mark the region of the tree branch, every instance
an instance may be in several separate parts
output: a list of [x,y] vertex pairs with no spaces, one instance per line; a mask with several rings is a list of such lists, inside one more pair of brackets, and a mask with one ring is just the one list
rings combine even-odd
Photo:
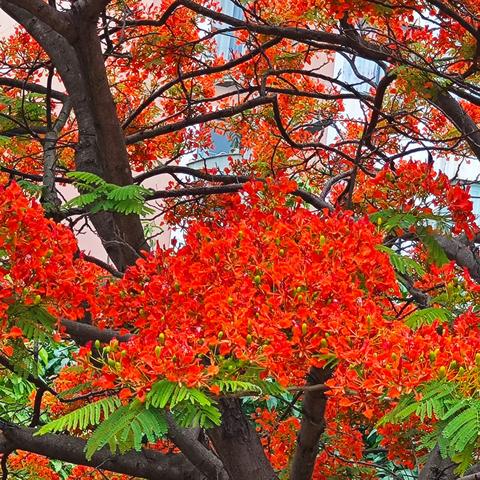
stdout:
[[60,12],[48,4],[40,0],[0,0],[0,6],[5,12],[9,14],[9,4],[19,7],[28,12],[56,32],[71,42],[74,38],[74,30],[68,15],[66,13]]
[[[297,444],[290,471],[290,480],[310,480],[318,453],[320,437],[325,429],[325,421],[324,417],[327,401],[327,397],[324,390],[305,391],[303,403],[303,416],[299,433],[297,439]],[[310,385],[322,384],[332,376],[333,370],[326,367],[322,369],[314,367],[310,370],[308,381]]]
[[258,106],[265,105],[272,103],[274,97],[270,96],[263,96],[246,101],[236,106],[229,107],[224,109],[220,109],[204,114],[193,117],[188,117],[183,120],[169,124],[164,125],[141,132],[130,135],[126,137],[126,141],[127,145],[133,144],[143,140],[178,131],[187,127],[207,122],[218,119],[230,118],[238,114]]
[[229,477],[223,466],[222,462],[207,448],[198,441],[198,431],[196,437],[191,429],[182,429],[175,423],[172,413],[166,412],[166,420],[168,424],[168,435],[170,438],[192,464],[210,480],[229,480]]
[[480,160],[480,132],[479,128],[473,120],[454,97],[447,92],[442,92],[430,98],[430,103],[442,111],[465,138],[466,141],[477,158]]
[[239,480],[274,480],[278,478],[266,456],[258,436],[250,422],[242,411],[240,400],[236,398],[221,398],[219,404],[222,414],[222,422],[220,426],[209,430],[207,432],[225,468],[232,479]]
[[163,454],[153,450],[145,449],[139,452],[131,452],[121,455],[113,455],[108,448],[104,448],[95,453],[91,460],[87,460],[84,453],[86,441],[70,435],[61,435],[51,434],[39,436],[34,436],[36,429],[21,427],[0,420],[0,453],[18,449],[75,464],[105,469],[114,472],[148,479],[177,480],[201,480],[205,478],[182,454]]
[[[49,90],[45,86],[38,84],[22,80],[3,77],[0,77],[0,86],[15,88],[41,94],[47,94]],[[55,90],[51,90],[50,95],[51,97],[63,102],[68,98],[68,94]]]
[[133,336],[130,334],[121,334],[120,332],[110,329],[103,329],[83,322],[62,319],[61,324],[76,343],[83,345],[90,341],[98,340],[103,343],[107,343],[115,338],[120,342],[126,342]]
[[82,16],[87,19],[93,20],[99,17],[100,13],[104,10],[111,1],[112,0],[77,0],[74,5],[76,12]]

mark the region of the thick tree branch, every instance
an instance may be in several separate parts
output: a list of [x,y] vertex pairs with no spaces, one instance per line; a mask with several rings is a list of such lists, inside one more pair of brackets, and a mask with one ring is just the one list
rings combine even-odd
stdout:
[[[290,471],[290,480],[310,480],[318,453],[319,449],[320,436],[325,431],[325,421],[324,417],[327,401],[327,397],[324,390],[305,391],[303,402],[303,416],[300,431],[297,438],[297,444]],[[330,368],[326,367],[322,369],[316,368],[312,368],[309,374],[308,382],[313,385],[318,384],[322,384],[332,376],[333,372]]]
[[[0,77],[0,86],[15,88],[23,90],[46,95],[48,92],[48,88],[42,85],[22,80],[9,78],[5,77]],[[55,90],[51,90],[50,95],[51,97],[63,102],[68,98],[68,95],[62,92]]]
[[424,468],[419,472],[418,480],[455,480],[458,476],[453,472],[457,465],[453,463],[450,459],[443,459],[440,453],[440,449],[437,445],[430,453]]
[[160,479],[165,480],[201,480],[205,478],[182,454],[163,454],[153,450],[145,449],[139,452],[130,452],[123,455],[113,455],[108,448],[104,448],[94,454],[91,460],[87,460],[84,453],[86,441],[70,435],[59,435],[51,434],[34,437],[35,429],[16,426],[0,420],[0,453],[18,449],[75,464],[96,467],[118,473],[154,480]]
[[74,30],[68,15],[66,13],[60,12],[48,4],[40,0],[0,0],[0,7],[9,14],[9,4],[19,7],[28,12],[53,30],[69,40],[74,40]]
[[436,235],[435,237],[440,246],[442,247],[449,259],[454,261],[459,266],[467,269],[473,279],[480,283],[480,259],[467,241],[460,237],[450,237],[442,235]]
[[210,480],[229,480],[229,477],[218,457],[216,456],[198,440],[198,432],[195,433],[195,429],[185,429],[181,428],[176,424],[172,415],[167,411],[166,418],[168,425],[168,435],[170,438],[192,464]]
[[271,104],[274,98],[271,96],[262,96],[254,99],[248,100],[238,105],[222,109],[218,109],[214,111],[193,117],[188,117],[183,120],[169,124],[164,125],[141,132],[130,135],[126,137],[126,142],[128,145],[136,143],[146,139],[153,138],[162,135],[178,131],[194,125],[206,123],[213,120],[228,118],[232,117],[255,107],[263,105]]
[[466,141],[477,158],[480,160],[480,129],[473,120],[454,97],[447,92],[442,92],[437,95],[434,95],[430,100],[431,103],[444,113],[447,117],[465,138]]
[[278,478],[266,456],[258,436],[250,422],[242,411],[240,400],[236,398],[222,398],[219,403],[222,414],[222,424],[218,427],[212,429],[207,432],[221,460],[232,480],[274,480]]
[[100,14],[107,6],[112,0],[77,0],[74,5],[76,12],[85,18],[92,20],[98,18]]
[[[215,194],[235,193],[243,188],[243,184],[249,181],[253,180],[265,182],[265,179],[238,175],[217,175],[209,174],[193,168],[180,166],[164,166],[139,175],[135,179],[135,183],[140,183],[144,180],[153,176],[163,174],[184,174],[208,181],[222,183],[224,186],[214,186],[196,187],[172,190],[157,191],[148,196],[146,200],[151,200],[163,198],[173,198],[187,196],[199,196]],[[321,197],[301,189],[297,189],[291,193],[301,198],[307,203],[320,210],[325,209],[332,210],[333,206],[327,202]]]
[[102,329],[89,324],[71,320],[63,319],[60,324],[65,328],[67,333],[71,336],[74,341],[80,345],[83,345],[90,341],[98,340],[103,343],[107,343],[116,338],[119,342],[123,342],[127,341],[131,338],[131,334],[122,334],[117,331],[109,329]]

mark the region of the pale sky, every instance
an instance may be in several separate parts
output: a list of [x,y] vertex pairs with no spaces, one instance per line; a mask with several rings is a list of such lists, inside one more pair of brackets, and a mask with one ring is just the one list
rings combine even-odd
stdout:
[[11,33],[13,33],[13,31],[15,27],[15,22],[7,15],[2,11],[0,9],[0,37],[5,36]]

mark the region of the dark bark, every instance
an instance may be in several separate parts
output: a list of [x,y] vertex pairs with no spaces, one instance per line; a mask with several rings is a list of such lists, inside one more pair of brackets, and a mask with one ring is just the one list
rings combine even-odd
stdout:
[[[291,473],[290,480],[309,480],[312,476],[315,461],[319,451],[319,446],[320,438],[325,429],[325,418],[324,418],[327,401],[327,397],[324,390],[305,391],[303,402],[303,416],[299,433],[297,439],[297,444],[290,471]],[[331,377],[333,371],[328,368],[312,368],[309,374],[308,383],[312,385],[322,384]]]
[[[4,0],[1,4],[2,9],[23,26],[37,41],[49,56],[62,79],[69,96],[78,125],[79,135],[75,158],[77,170],[92,172],[109,182],[121,185],[129,185],[132,180],[124,138],[108,83],[100,42],[96,30],[96,22],[85,20],[77,15],[70,13],[70,29],[77,31],[76,41],[73,45],[56,31],[25,10]],[[139,217],[135,215],[124,215],[101,212],[90,217],[105,248],[118,270],[124,271],[127,266],[135,262],[141,249],[148,249]]]
[[431,103],[444,113],[445,115],[465,138],[466,141],[477,158],[480,159],[480,132],[479,128],[474,121],[462,107],[458,101],[448,92],[442,92],[431,99]]
[[437,445],[429,455],[426,464],[419,474],[418,480],[454,480],[459,477],[453,472],[456,466],[450,459],[444,459],[441,457],[439,448]]
[[47,3],[46,3],[41,0],[10,0],[6,1],[0,0],[0,7],[3,8],[9,4],[18,7],[27,12],[54,30],[67,38],[71,38],[73,31],[68,16],[64,13],[57,10]]
[[172,415],[167,412],[166,419],[169,427],[168,436],[182,452],[191,463],[210,480],[229,480],[229,476],[225,470],[222,463],[218,457],[199,441],[199,429],[185,429],[180,427],[176,424]]
[[454,470],[458,465],[449,459],[442,458],[438,445],[429,454],[426,464],[420,472],[417,480],[480,480],[480,465],[476,464],[469,468],[464,475],[457,475]]
[[155,480],[201,480],[205,478],[182,454],[162,454],[157,451],[145,449],[139,452],[130,452],[123,455],[113,455],[108,448],[104,448],[94,454],[91,460],[87,460],[84,452],[86,441],[69,435],[59,435],[51,434],[39,436],[34,436],[35,429],[29,428],[22,428],[9,424],[0,421],[0,453],[19,449],[78,465],[91,466],[118,473]]
[[465,239],[461,237],[451,237],[439,235],[434,236],[441,247],[442,247],[449,259],[454,261],[459,266],[467,269],[474,280],[480,283],[480,259],[470,243]]
[[[48,90],[45,86],[39,84],[28,82],[22,80],[2,77],[0,80],[0,86],[11,88],[16,88],[27,91],[42,94],[47,94]],[[50,90],[50,97],[64,102],[68,97],[65,93],[55,90]]]
[[[85,93],[90,112],[90,120],[87,128],[94,134],[95,146],[95,163],[99,166],[102,178],[111,183],[119,185],[130,185],[133,181],[124,136],[117,114],[106,73],[103,54],[99,37],[97,33],[96,20],[84,19],[80,14],[74,14],[73,17],[77,32],[78,41],[73,45],[74,50],[78,59],[79,67],[85,86]],[[108,235],[101,235],[107,250],[115,250],[118,257],[117,250],[121,250],[121,258],[115,262],[118,269],[122,271],[137,260],[139,250],[148,250],[139,216],[114,214],[112,228]]]
[[209,430],[208,434],[224,466],[232,480],[273,480],[278,478],[266,457],[259,438],[252,424],[242,411],[240,400],[235,398],[224,398],[219,401],[220,408],[222,413],[222,423],[219,427]]
[[84,345],[88,342],[98,340],[103,343],[107,343],[115,338],[120,342],[128,341],[131,337],[131,335],[121,335],[117,331],[109,329],[101,329],[90,324],[77,321],[73,321],[64,319],[61,323],[68,333],[77,344]]

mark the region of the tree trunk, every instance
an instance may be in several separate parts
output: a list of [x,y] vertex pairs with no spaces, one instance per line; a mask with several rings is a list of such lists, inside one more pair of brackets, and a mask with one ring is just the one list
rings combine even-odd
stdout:
[[[291,473],[290,480],[307,480],[311,479],[316,459],[319,449],[319,443],[320,437],[325,429],[325,421],[324,417],[327,401],[327,397],[324,390],[305,391],[303,403],[303,416],[300,431],[297,438],[297,444],[291,467]],[[308,384],[313,385],[320,385],[330,378],[333,372],[330,368],[325,368],[321,369],[313,367],[310,371]]]
[[218,427],[208,431],[209,436],[212,441],[217,453],[229,475],[231,480],[274,480],[278,478],[265,454],[259,438],[252,424],[243,413],[239,399],[220,399],[220,406],[222,413],[222,424]]
[[427,462],[419,474],[418,480],[454,480],[459,477],[454,472],[454,470],[457,465],[453,463],[450,459],[443,459],[441,456],[439,447],[437,445],[430,453],[428,457]]

